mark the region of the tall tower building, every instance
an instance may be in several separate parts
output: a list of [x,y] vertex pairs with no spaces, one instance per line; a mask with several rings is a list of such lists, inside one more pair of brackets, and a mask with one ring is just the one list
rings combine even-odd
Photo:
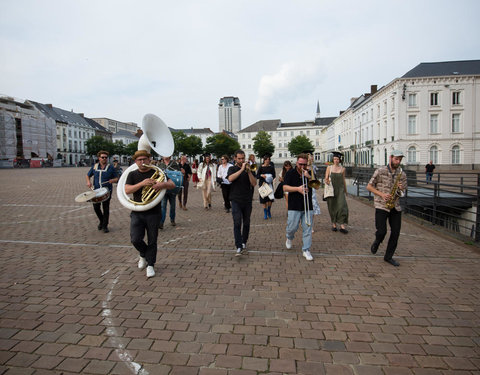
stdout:
[[236,134],[241,130],[241,107],[240,102],[238,97],[229,96],[221,98],[219,104],[219,131],[227,131]]

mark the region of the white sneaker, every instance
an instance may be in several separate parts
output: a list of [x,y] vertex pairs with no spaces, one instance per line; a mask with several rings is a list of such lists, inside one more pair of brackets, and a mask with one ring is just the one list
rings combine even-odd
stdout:
[[147,265],[146,259],[143,257],[139,257],[138,264],[138,268],[140,269],[144,269]]
[[292,247],[292,240],[291,240],[287,238],[286,241],[286,243],[285,244],[287,249],[291,249]]
[[305,251],[303,251],[303,256],[307,259],[305,260],[312,261],[313,259],[313,258],[309,250]]
[[242,255],[242,248],[237,248],[237,250],[235,254],[236,257],[238,257]]
[[146,270],[146,274],[147,278],[149,278],[155,276],[155,272],[153,266],[148,266]]

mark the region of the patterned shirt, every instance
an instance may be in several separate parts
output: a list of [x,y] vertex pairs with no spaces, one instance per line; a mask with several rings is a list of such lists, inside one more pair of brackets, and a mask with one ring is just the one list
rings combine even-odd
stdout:
[[[397,171],[392,172],[388,165],[383,167],[376,169],[374,173],[369,182],[371,185],[381,192],[389,194],[391,192],[398,175]],[[382,197],[378,195],[374,195],[374,205],[376,209],[381,209],[386,211],[390,211],[385,207],[385,202]],[[406,189],[407,185],[407,179],[406,175],[403,170],[400,179],[400,183],[403,187],[403,193]],[[397,211],[401,211],[400,201],[398,198],[395,203],[395,208]]]

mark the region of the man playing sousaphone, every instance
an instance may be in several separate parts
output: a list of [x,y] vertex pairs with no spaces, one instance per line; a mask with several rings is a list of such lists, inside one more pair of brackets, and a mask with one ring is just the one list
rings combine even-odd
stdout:
[[[132,245],[138,250],[140,257],[138,263],[138,268],[141,269],[147,268],[146,273],[147,278],[155,276],[154,266],[156,261],[158,229],[161,215],[161,204],[155,206],[145,211],[132,211],[130,216],[131,218],[130,232]],[[165,189],[173,189],[175,184],[165,176],[165,180],[161,182],[151,178],[156,171],[148,166],[151,162],[150,157],[150,153],[145,150],[138,150],[132,157],[138,168],[128,174],[125,184],[125,194],[133,194],[133,200],[136,202],[142,202],[142,192],[143,188],[148,186],[157,191]],[[147,243],[144,242],[145,231],[147,235]]]
[[389,165],[377,169],[374,173],[367,186],[367,190],[375,194],[374,200],[375,212],[375,225],[376,227],[375,240],[371,246],[371,251],[374,255],[387,234],[387,219],[390,225],[391,232],[384,257],[385,261],[394,266],[399,266],[399,264],[393,257],[397,245],[401,227],[401,206],[398,198],[402,196],[407,187],[407,177],[400,167],[401,162],[404,155],[400,150],[393,150],[390,155]]
[[[113,166],[108,163],[108,158],[109,152],[101,150],[96,154],[99,158],[99,162],[93,165],[86,175],[86,183],[88,188],[92,188],[91,177],[94,177],[93,189],[108,188],[108,199],[98,203],[93,203],[94,210],[99,220],[98,230],[102,230],[106,233],[110,232],[108,228],[109,218],[109,209],[112,193],[112,184],[118,181],[117,173]],[[101,212],[103,207],[103,213]]]

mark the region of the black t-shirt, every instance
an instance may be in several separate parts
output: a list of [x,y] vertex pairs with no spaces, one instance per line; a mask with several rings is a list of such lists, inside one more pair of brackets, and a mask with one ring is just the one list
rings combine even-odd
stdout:
[[[304,195],[300,193],[296,192],[288,192],[288,210],[300,211],[304,211]],[[295,167],[287,172],[284,178],[284,185],[295,186],[302,186],[302,177],[297,171]],[[309,188],[308,196],[308,200],[310,209],[312,209],[312,190],[313,189]],[[306,179],[306,180],[308,184],[308,179]]]
[[[232,201],[241,202],[251,202],[253,193],[253,186],[251,185],[249,177],[247,172],[243,171],[238,178],[231,182],[229,199]],[[227,177],[239,171],[241,168],[236,165],[230,167],[227,173]]]
[[189,164],[187,163],[183,164],[179,164],[179,167],[184,169],[185,173],[184,177],[186,178],[189,176],[187,175],[192,175],[192,170]]
[[[141,172],[137,169],[129,173],[126,180],[126,184],[131,185],[135,185],[146,179],[151,177],[155,173],[155,169],[150,169],[145,172]],[[133,193],[133,200],[137,202],[141,202],[143,200],[141,199],[143,187]],[[159,203],[154,207],[149,210],[143,212],[161,212],[161,204]]]
[[426,172],[428,173],[432,173],[434,170],[435,169],[435,165],[431,164],[433,165],[428,164],[424,167],[426,168]]

